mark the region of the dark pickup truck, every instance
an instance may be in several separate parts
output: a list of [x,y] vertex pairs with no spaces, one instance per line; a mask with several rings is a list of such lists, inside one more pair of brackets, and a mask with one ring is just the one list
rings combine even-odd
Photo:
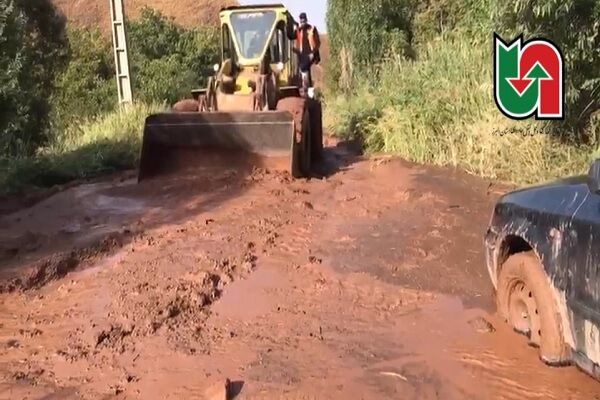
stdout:
[[596,378],[600,378],[600,159],[593,162],[587,175],[573,177],[542,185],[511,192],[500,198],[495,206],[485,238],[486,262],[489,274],[496,291],[497,313],[518,332],[526,336],[530,345],[539,348],[540,359],[550,365],[557,366],[575,364]]

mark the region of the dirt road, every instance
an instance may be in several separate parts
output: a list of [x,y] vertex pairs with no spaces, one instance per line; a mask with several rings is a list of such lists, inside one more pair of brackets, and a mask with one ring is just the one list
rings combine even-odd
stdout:
[[457,172],[417,166],[386,158],[359,160],[339,149],[328,154],[331,171],[329,178],[293,181],[283,174],[264,171],[202,170],[174,181],[164,180],[136,184],[131,173],[103,182],[72,187],[31,207],[0,217],[0,280],[0,399],[204,399],[206,391],[230,379],[235,399],[599,399],[600,384],[573,368],[551,369],[538,362],[536,352],[494,317],[491,290],[483,263],[482,236],[493,202],[503,189]]

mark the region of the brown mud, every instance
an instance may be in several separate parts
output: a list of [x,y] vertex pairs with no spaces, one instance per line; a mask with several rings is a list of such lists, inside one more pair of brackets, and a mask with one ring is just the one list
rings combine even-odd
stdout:
[[293,181],[287,174],[262,169],[242,170],[205,167],[189,174],[137,183],[133,177],[72,187],[29,207],[0,217],[0,276],[4,290],[0,297],[0,399],[203,399],[207,390],[230,380],[235,399],[598,399],[600,384],[573,367],[549,368],[538,360],[536,351],[495,317],[491,287],[484,264],[482,236],[495,199],[506,189],[449,169],[418,166],[388,158],[360,160],[340,150],[328,150],[326,178]]
[[[217,24],[219,10],[223,7],[239,4],[233,0],[180,0],[176,2],[169,0],[128,0],[125,4],[125,12],[128,18],[136,19],[145,7],[150,7],[173,19],[180,24],[191,28],[206,24]],[[80,27],[97,28],[108,37],[111,33],[111,18],[109,5],[106,1],[98,0],[51,0],[55,7],[66,17],[68,22]]]

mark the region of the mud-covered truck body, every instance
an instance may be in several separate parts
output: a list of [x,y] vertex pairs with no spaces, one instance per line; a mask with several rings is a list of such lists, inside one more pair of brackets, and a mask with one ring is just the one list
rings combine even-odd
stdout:
[[516,331],[525,335],[532,346],[539,348],[540,358],[548,364],[558,366],[574,363],[595,377],[600,377],[600,160],[596,160],[591,166],[587,175],[570,177],[553,182],[508,193],[499,199],[493,211],[485,239],[487,269],[496,291],[496,300],[498,312]]

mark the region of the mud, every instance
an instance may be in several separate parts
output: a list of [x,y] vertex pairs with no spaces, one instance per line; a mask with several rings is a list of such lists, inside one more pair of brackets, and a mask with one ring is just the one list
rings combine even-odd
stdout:
[[[176,22],[188,27],[195,27],[201,25],[218,23],[218,13],[221,7],[237,5],[236,1],[222,0],[185,0],[176,4],[166,0],[131,0],[127,2],[125,10],[128,17],[134,19],[139,16],[144,7],[152,7],[166,16],[174,18]],[[109,39],[111,34],[110,27],[110,14],[106,2],[98,0],[52,0],[52,2],[71,24],[81,27],[98,29]]]
[[302,136],[303,122],[305,110],[305,104],[306,100],[298,97],[290,97],[283,99],[277,103],[277,111],[285,111],[289,112],[292,116],[294,123],[294,134],[296,142],[300,143]]
[[[254,154],[242,151],[229,151],[213,148],[176,147],[164,146],[160,150],[161,157],[152,167],[150,172],[145,172],[142,180],[161,178],[165,181],[179,178],[183,173],[185,177],[197,176],[203,182],[203,177],[214,173],[222,179],[230,180],[234,175],[245,177],[264,170],[281,171],[289,170],[291,164],[289,152],[280,152],[263,149],[263,154]],[[228,171],[224,176],[221,172],[225,170]]]
[[[448,169],[418,166],[387,158],[360,160],[340,149],[328,149],[325,178],[300,180],[264,169],[247,170],[201,169],[192,174],[137,183],[131,178],[70,188],[26,209],[0,217],[0,241],[3,245],[0,274],[5,290],[0,296],[0,399],[201,399],[213,387],[222,392],[228,378],[236,399],[343,399],[347,398],[468,399],[595,399],[600,384],[574,368],[551,368],[543,365],[525,339],[512,333],[493,313],[491,290],[483,262],[482,234],[494,200],[505,189]],[[41,264],[68,255],[73,262],[48,264],[41,278],[30,280]]]

